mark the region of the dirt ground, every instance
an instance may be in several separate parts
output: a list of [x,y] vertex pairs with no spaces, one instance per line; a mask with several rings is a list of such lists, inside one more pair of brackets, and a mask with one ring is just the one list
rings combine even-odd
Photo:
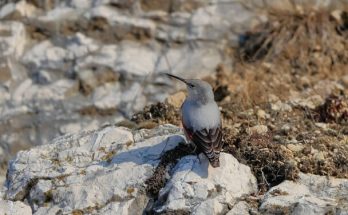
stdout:
[[[214,86],[216,99],[221,109],[224,131],[224,151],[232,154],[241,162],[251,167],[258,180],[260,194],[287,179],[296,180],[299,171],[306,173],[344,178],[348,178],[348,12],[308,11],[289,14],[285,12],[275,11],[270,11],[268,22],[251,30],[241,37],[240,47],[236,50],[227,46],[226,50],[234,61],[233,66],[219,65],[214,75],[206,79]],[[159,103],[147,107],[140,113],[134,115],[132,121],[138,124],[136,128],[148,128],[164,123],[169,123],[180,125],[180,110],[169,103]],[[168,160],[168,155],[176,161],[181,155],[170,156],[168,153],[162,164],[176,163]],[[159,187],[150,187],[148,191],[152,195],[156,195]],[[165,167],[160,165],[159,173]],[[163,181],[154,185],[163,184]]]

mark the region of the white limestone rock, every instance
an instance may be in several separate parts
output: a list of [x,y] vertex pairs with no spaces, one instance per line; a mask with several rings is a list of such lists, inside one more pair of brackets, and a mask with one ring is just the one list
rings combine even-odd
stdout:
[[56,7],[53,9],[48,11],[45,15],[36,18],[38,20],[45,23],[56,23],[58,28],[58,26],[59,22],[67,20],[71,21],[76,20],[83,14],[83,10],[80,10],[68,7]]
[[289,181],[285,181],[269,190],[265,196],[260,207],[260,211],[265,214],[275,214],[284,212],[288,214],[298,215],[333,214],[348,214],[348,180],[344,179],[328,178],[324,176],[320,176],[300,173],[300,177],[297,182]]
[[[19,103],[19,104],[23,103],[28,104],[28,102],[42,100],[57,101],[62,100],[67,97],[66,95],[68,91],[76,87],[76,82],[72,80],[64,79],[58,80],[53,83],[49,85],[38,85],[34,83],[31,79],[27,79],[20,84],[15,90],[12,95],[13,101]],[[39,107],[43,109],[48,107]],[[46,105],[49,106],[49,104]]]
[[257,125],[252,127],[251,127],[246,130],[249,135],[253,135],[258,134],[262,135],[267,133],[268,131],[268,127],[265,125]]
[[[210,75],[214,71],[216,67],[222,60],[222,56],[219,52],[219,49],[214,45],[205,44],[204,46],[198,46],[193,48],[189,45],[185,45],[181,47],[177,48],[173,48],[166,50],[166,55],[160,55],[158,60],[158,64],[155,70],[160,73],[163,72],[167,72],[171,73],[187,78],[198,78]],[[172,71],[170,71],[168,63],[165,57],[166,56],[170,64]]]
[[69,37],[66,43],[66,48],[69,52],[73,54],[74,58],[79,58],[84,57],[90,54],[99,50],[100,48],[100,44],[99,44],[94,40],[90,38],[79,32],[75,35],[70,37]]
[[78,58],[74,70],[79,71],[96,65],[109,67],[116,71],[120,72],[127,75],[126,77],[134,76],[138,76],[142,77],[164,72],[169,72],[189,78],[196,78],[206,76],[210,74],[222,60],[222,56],[215,45],[200,46],[193,48],[188,45],[184,45],[180,47],[170,48],[166,51],[166,55],[169,60],[172,71],[170,71],[169,66],[164,54],[161,53],[161,48],[155,43],[151,43],[151,45],[142,44],[131,41],[124,41],[114,45],[104,45],[93,51],[89,52],[89,54],[82,58]]
[[212,168],[205,156],[200,156],[200,160],[195,156],[187,156],[181,159],[171,172],[171,177],[167,184],[160,192],[158,200],[155,204],[155,211],[165,211],[186,210],[193,214],[218,214],[223,212],[227,212],[227,207],[233,205],[237,199],[245,195],[249,195],[257,192],[257,184],[256,179],[251,172],[250,168],[238,162],[232,155],[228,154],[222,153],[220,157],[220,168]]
[[[224,37],[227,33],[232,36],[234,41],[238,40],[237,34],[247,27],[255,17],[255,14],[251,11],[247,9],[237,2],[216,0],[209,5],[204,7],[198,8],[192,15],[190,23],[190,35],[191,39],[200,40],[219,40]],[[230,29],[234,29],[232,33]]]
[[30,17],[34,16],[38,13],[38,9],[36,7],[24,0],[22,0],[16,3],[9,3],[0,8],[0,19],[7,19],[25,17]]
[[[4,87],[0,85],[0,106],[8,100],[10,99],[10,95],[7,89]],[[2,109],[3,108],[0,108],[0,112]]]
[[88,68],[91,66],[96,65],[104,65],[108,66],[116,71],[116,63],[118,56],[119,58],[118,46],[116,45],[105,45],[100,47],[97,51],[89,53],[90,54],[85,57],[80,59],[77,59],[76,63],[75,70],[78,71]]
[[94,106],[100,109],[109,109],[118,107],[118,106],[121,102],[122,93],[120,84],[118,83],[108,83],[95,89],[92,96]]
[[35,66],[35,68],[57,70],[61,70],[70,67],[69,62],[73,60],[85,57],[96,51],[100,48],[98,44],[92,39],[87,37],[80,33],[76,33],[76,35],[67,37],[61,44],[55,44],[49,40],[45,40],[35,45],[26,51],[21,60],[25,65]]
[[156,28],[156,25],[154,21],[146,19],[139,18],[135,16],[130,16],[120,12],[120,11],[108,6],[103,5],[94,8],[84,15],[89,19],[90,19],[94,17],[102,17],[106,19],[111,26],[119,26],[138,29],[141,29],[147,32],[147,34],[152,35],[153,35]]
[[2,200],[0,197],[0,214],[9,215],[32,215],[32,211],[30,207],[22,202],[18,201],[14,201]]
[[63,68],[65,64],[64,62],[73,59],[73,54],[67,50],[61,47],[57,46],[54,45],[51,41],[47,40],[45,40],[33,46],[31,49],[27,50],[22,59],[22,62],[28,65],[34,65],[38,68],[51,69],[59,69]]
[[233,206],[233,208],[225,215],[247,215],[251,214],[249,212],[249,208],[250,208],[247,202],[243,201],[241,201],[239,202]]
[[118,50],[119,56],[118,60],[116,64],[117,71],[125,71],[131,74],[142,76],[145,76],[155,71],[155,68],[158,56],[158,50],[154,47],[145,46],[141,44],[137,44],[132,42],[125,42],[121,44]]
[[1,21],[0,24],[0,33],[1,31],[0,40],[1,52],[1,56],[6,57],[12,56],[17,58],[21,56],[24,51],[26,43],[28,42],[27,39],[25,26],[21,22],[11,21]]
[[179,128],[169,125],[165,125],[153,130],[144,130],[137,132],[133,135],[127,128],[109,127],[93,132],[83,132],[73,135],[67,135],[53,140],[51,144],[40,146],[27,151],[19,152],[16,158],[10,162],[8,173],[8,189],[6,193],[6,198],[12,201],[26,199],[36,214],[54,213],[61,209],[63,213],[71,213],[75,210],[88,210],[92,213],[101,214],[134,214],[135,209],[139,211],[143,210],[147,202],[147,198],[144,192],[144,181],[151,175],[159,160],[161,153],[174,147],[182,140],[181,132]]
[[77,123],[70,123],[62,125],[59,129],[59,130],[62,135],[69,134],[77,133],[82,131],[86,131],[95,130],[99,128],[100,127],[100,123],[96,120],[87,120],[85,121],[80,121]]
[[127,88],[121,87],[119,83],[108,83],[95,89],[92,97],[93,101],[93,105],[97,108],[102,110],[107,109],[116,109],[129,116],[133,113],[140,110],[144,107],[146,103],[146,99],[143,94],[142,87],[139,83],[134,83],[130,86],[127,86]]

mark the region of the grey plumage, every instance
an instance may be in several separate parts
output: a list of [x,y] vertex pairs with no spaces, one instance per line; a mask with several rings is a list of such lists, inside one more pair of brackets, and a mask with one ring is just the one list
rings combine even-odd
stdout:
[[214,99],[214,96],[212,88],[207,82],[196,79],[184,79],[167,73],[168,76],[173,77],[183,82],[187,85],[188,95],[181,107],[182,121],[187,138],[197,146],[197,148],[207,156],[212,166],[217,168],[219,165],[219,157],[222,146],[222,139],[221,120],[219,108]]

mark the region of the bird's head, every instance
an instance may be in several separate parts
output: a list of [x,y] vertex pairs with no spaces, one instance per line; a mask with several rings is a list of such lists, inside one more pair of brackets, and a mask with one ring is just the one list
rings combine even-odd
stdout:
[[168,76],[175,78],[185,83],[187,87],[188,95],[187,99],[192,101],[199,102],[204,104],[215,101],[214,100],[214,96],[212,88],[210,84],[204,81],[197,79],[186,79],[176,76],[167,73]]

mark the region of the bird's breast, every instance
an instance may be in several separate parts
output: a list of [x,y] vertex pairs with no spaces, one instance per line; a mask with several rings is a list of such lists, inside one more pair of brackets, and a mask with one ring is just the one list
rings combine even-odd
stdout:
[[194,131],[198,130],[214,128],[220,125],[221,121],[219,108],[215,102],[211,102],[207,104],[201,105],[203,104],[198,104],[186,100],[183,104],[181,108],[183,124],[188,128],[190,128],[194,130]]

